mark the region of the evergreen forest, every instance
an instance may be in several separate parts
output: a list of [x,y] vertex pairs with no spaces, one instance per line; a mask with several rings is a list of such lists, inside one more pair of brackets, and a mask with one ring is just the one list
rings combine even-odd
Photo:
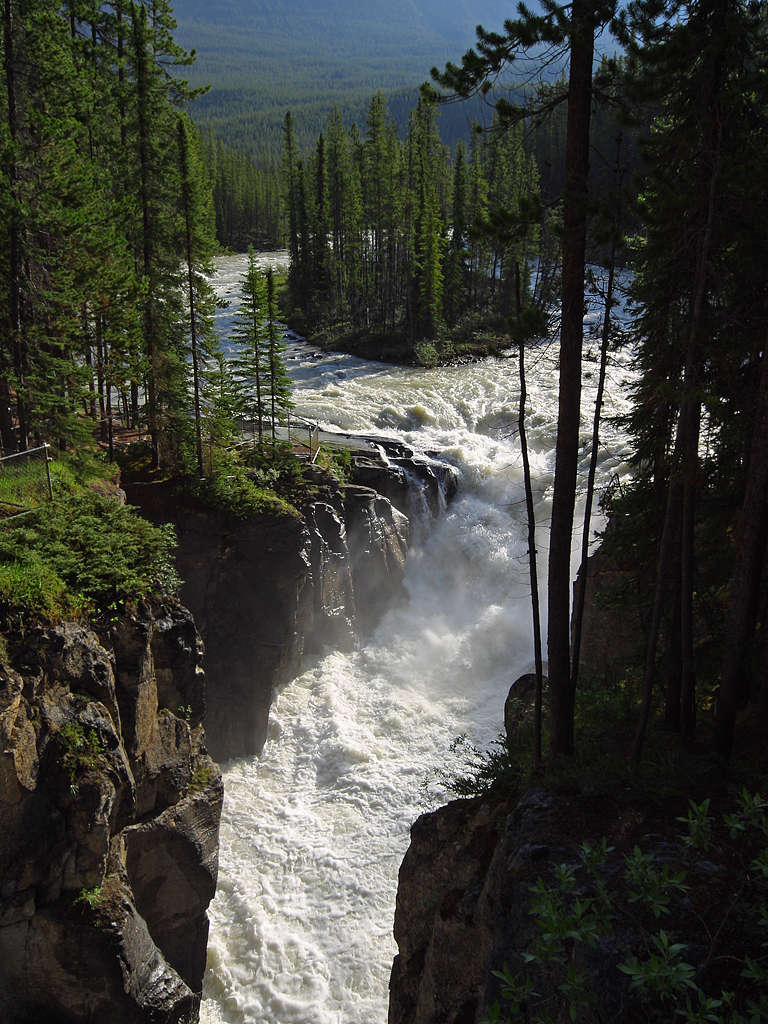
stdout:
[[[574,532],[575,472],[580,446],[599,443],[599,402],[591,438],[580,423],[584,299],[587,259],[631,270],[631,330],[621,340],[634,346],[638,375],[627,425],[633,440],[633,484],[612,498],[605,550],[650,568],[637,595],[649,636],[633,754],[640,758],[647,729],[660,708],[668,726],[692,743],[704,722],[719,753],[729,755],[745,708],[765,709],[768,593],[765,583],[768,477],[768,365],[766,345],[768,203],[760,172],[768,156],[766,4],[752,0],[638,0],[620,9],[612,2],[547,3],[492,32],[479,29],[476,47],[434,73],[400,133],[382,91],[374,94],[358,127],[333,108],[311,146],[299,144],[292,113],[282,111],[280,148],[262,165],[189,119],[198,95],[183,79],[194,57],[177,44],[171,0],[3,0],[0,150],[2,154],[0,316],[0,438],[5,454],[46,442],[76,452],[99,439],[112,455],[114,423],[147,432],[151,468],[198,481],[198,491],[237,478],[226,450],[242,421],[250,421],[259,444],[277,452],[277,426],[292,406],[277,325],[280,283],[248,261],[230,364],[221,354],[212,324],[215,299],[208,278],[217,245],[288,244],[291,265],[282,298],[292,320],[326,344],[377,345],[377,352],[425,364],[514,345],[521,356],[557,323],[560,337],[560,400],[548,583],[550,742],[554,754],[572,754],[579,662],[571,647],[569,559]],[[438,119],[453,100],[490,99],[495,110],[485,129],[450,149],[439,136]],[[570,74],[500,99],[492,85],[523,55],[551,53],[555,68],[569,61]],[[609,290],[602,338],[603,367],[617,339]],[[596,61],[595,40],[610,32],[622,56]]]
[[[4,4],[2,120],[2,351],[0,355],[0,433],[6,454],[48,442],[64,450],[86,446],[96,434],[112,454],[114,424],[145,431],[150,438],[152,466],[203,476],[202,440],[222,433],[220,410],[240,411],[252,382],[241,373],[221,383],[219,343],[212,326],[215,300],[208,278],[217,247],[216,226],[236,209],[241,220],[258,223],[260,210],[269,208],[279,217],[279,200],[237,185],[243,162],[208,138],[206,145],[185,111],[197,95],[179,75],[194,59],[174,42],[175,20],[167,0],[102,4],[76,0],[64,5],[46,0],[9,0]],[[264,373],[264,416],[270,403],[272,420],[287,403],[279,353],[269,339],[250,373]],[[273,281],[248,279],[248,296],[270,337],[276,336]],[[211,178],[217,176],[232,199],[226,211],[214,207]]]
[[[5,515],[0,543],[0,644],[30,616],[108,618],[126,602],[178,586],[170,531],[153,528],[97,490],[118,459],[144,481],[170,481],[186,497],[242,518],[293,517],[324,470],[304,471],[280,431],[294,407],[282,338],[282,319],[321,346],[427,367],[506,353],[524,470],[536,682],[526,770],[539,778],[573,764],[589,741],[593,764],[620,763],[626,790],[652,744],[684,753],[708,781],[740,762],[751,785],[764,786],[768,685],[768,192],[768,4],[763,0],[541,0],[535,10],[481,6],[495,28],[477,27],[475,45],[458,58],[472,7],[426,3],[374,4],[363,21],[342,5],[301,4],[299,33],[280,4],[228,5],[232,31],[220,35],[197,0],[176,0],[187,21],[179,34],[172,0],[3,0],[0,39],[0,445],[4,457],[49,444],[60,457],[59,477],[77,499],[14,525],[9,518],[22,505],[0,488]],[[631,479],[601,498],[606,521],[599,557],[615,577],[634,581],[611,601],[639,618],[643,651],[620,678],[598,681],[601,732],[585,728],[584,694],[595,700],[595,674],[585,681],[580,655],[585,579],[571,585],[572,548],[589,553],[604,391],[617,347],[633,353],[631,409],[622,422],[631,440]],[[546,635],[542,635],[526,433],[526,360],[554,340],[558,348],[558,412],[548,531]],[[226,347],[214,330],[213,260],[225,247],[249,254]],[[603,310],[594,419],[583,420],[585,292],[600,278]],[[768,1011],[762,995],[753,1016],[719,1014],[721,1003],[687,1008],[689,1022],[761,1020]],[[259,270],[255,249],[286,246],[290,263],[285,277]],[[743,819],[752,815],[768,836],[764,797],[742,794]],[[207,97],[205,77],[219,45],[230,62]],[[295,70],[290,90],[278,89],[274,46]],[[768,984],[766,946],[749,975],[758,996]],[[765,896],[768,873],[764,850],[747,871]],[[660,946],[649,984],[655,984],[675,957]],[[708,802],[689,811],[691,834],[708,816]],[[588,455],[587,495],[578,493],[577,472]],[[195,70],[194,31],[207,55]],[[266,25],[262,51],[245,52]],[[616,322],[621,280],[624,322]]]

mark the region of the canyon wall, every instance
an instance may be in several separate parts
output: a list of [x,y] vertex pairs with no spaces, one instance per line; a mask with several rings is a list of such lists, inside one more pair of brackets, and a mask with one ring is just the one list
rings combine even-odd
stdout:
[[222,790],[220,770],[207,753],[202,725],[206,705],[201,646],[191,615],[178,601],[170,598],[140,605],[97,630],[69,622],[30,626],[10,638],[0,669],[0,1019],[11,1024],[97,1020],[118,1024],[193,1024],[198,1018],[208,932],[207,907],[215,892]]
[[[516,791],[500,783],[481,796],[454,801],[420,818],[411,827],[411,841],[399,873],[394,932],[399,951],[391,970],[389,1024],[476,1024],[495,1019],[493,1007],[497,1002],[504,1021],[503,985],[496,973],[508,968],[531,975],[537,993],[547,992],[553,976],[527,962],[536,934],[532,889],[540,877],[549,878],[560,863],[576,871],[581,867],[579,844],[608,835],[614,846],[605,868],[606,877],[615,877],[623,867],[623,856],[637,840],[653,850],[654,836],[643,835],[650,828],[636,808],[631,812],[605,794],[598,799],[580,792],[577,782],[566,791],[552,792],[540,787]],[[626,666],[642,658],[644,631],[636,611],[627,610],[626,591],[634,585],[632,575],[599,550],[586,562],[587,586],[582,645],[582,671],[603,682],[620,677]],[[616,968],[637,937],[624,931],[587,950],[580,947],[575,967],[584,972],[594,999],[594,1016],[589,1020],[614,1021],[641,1019],[627,979]],[[526,674],[515,683],[498,715],[512,744],[520,724],[531,719],[535,677]],[[670,851],[654,840],[660,864]],[[581,879],[580,895],[591,894]]]
[[205,643],[207,687],[206,736],[212,755],[218,760],[258,753],[266,740],[269,710],[277,690],[298,674],[304,655],[355,647],[358,635],[371,629],[392,602],[403,595],[403,583],[412,522],[418,515],[436,515],[456,490],[457,472],[447,465],[417,457],[399,444],[391,455],[370,453],[353,457],[352,482],[343,484],[316,466],[308,469],[310,495],[298,518],[258,516],[243,520],[223,510],[206,508],[162,484],[126,486],[129,501],[154,523],[173,522],[178,534],[177,564],[183,583],[180,597],[192,612]]

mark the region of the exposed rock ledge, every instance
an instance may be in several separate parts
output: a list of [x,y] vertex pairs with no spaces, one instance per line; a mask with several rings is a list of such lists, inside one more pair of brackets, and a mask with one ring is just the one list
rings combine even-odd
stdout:
[[434,516],[456,491],[457,473],[452,467],[421,456],[394,442],[381,445],[382,455],[354,456],[353,483],[342,487],[320,469],[315,470],[315,499],[305,507],[301,521],[260,517],[244,521],[179,498],[171,489],[158,485],[126,487],[129,501],[155,522],[174,522],[178,536],[177,564],[183,581],[182,600],[192,611],[205,643],[208,704],[205,724],[209,748],[217,760],[257,753],[266,741],[269,709],[276,691],[298,674],[303,655],[323,652],[324,648],[353,649],[358,635],[371,629],[394,599],[402,595],[411,519],[421,510]]
[[204,700],[201,645],[191,616],[177,601],[167,600],[162,605],[142,606],[99,634],[72,622],[30,628],[10,652],[0,671],[0,1017],[7,1024],[102,1021],[117,1024],[192,1024],[198,1020],[208,929],[206,909],[215,891],[222,792],[220,772],[206,751],[202,727]]

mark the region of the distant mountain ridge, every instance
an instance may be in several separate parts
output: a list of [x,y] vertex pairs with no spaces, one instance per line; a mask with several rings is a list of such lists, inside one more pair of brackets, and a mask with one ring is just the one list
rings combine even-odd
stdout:
[[195,84],[211,84],[210,93],[197,103],[192,114],[232,145],[256,152],[278,152],[280,140],[280,125],[287,109],[293,111],[299,143],[314,138],[334,105],[338,105],[347,120],[360,120],[369,99],[378,90],[415,96],[416,87],[428,78],[431,67],[459,57],[475,40],[474,26],[478,23],[500,30],[504,18],[514,13],[512,3],[493,0],[367,0],[353,6],[348,0],[176,0],[177,39],[184,47],[197,50],[198,60],[186,75]]
[[176,17],[182,26],[192,22],[211,25],[248,27],[272,22],[276,28],[295,24],[298,18],[305,23],[324,24],[335,29],[342,23],[387,27],[401,32],[404,36],[415,29],[451,42],[472,42],[474,26],[483,21],[490,27],[500,27],[504,18],[513,13],[513,6],[503,0],[484,0],[474,3],[469,0],[368,0],[354,7],[346,0],[175,0]]

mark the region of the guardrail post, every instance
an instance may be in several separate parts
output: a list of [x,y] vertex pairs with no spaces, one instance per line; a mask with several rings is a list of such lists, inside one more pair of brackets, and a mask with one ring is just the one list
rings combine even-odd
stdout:
[[49,500],[53,501],[53,494],[52,481],[50,469],[50,460],[48,450],[49,446],[46,442],[43,446],[44,450],[44,458],[46,469],[46,473],[49,496]]

